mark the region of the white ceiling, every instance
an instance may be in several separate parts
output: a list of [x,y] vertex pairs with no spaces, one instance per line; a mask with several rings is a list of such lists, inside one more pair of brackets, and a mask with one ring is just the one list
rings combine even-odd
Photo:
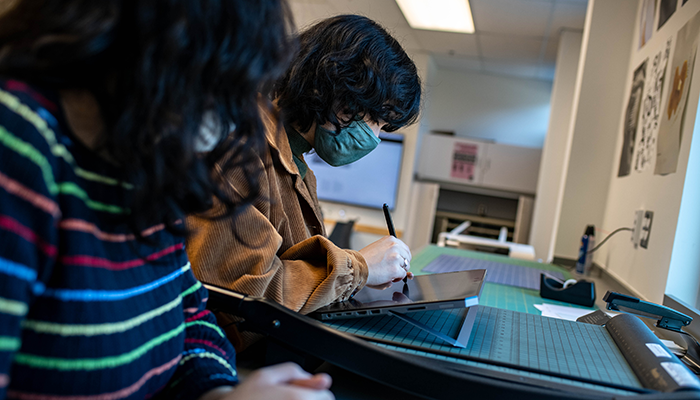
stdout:
[[411,29],[394,0],[289,0],[298,26],[302,28],[317,20],[338,14],[352,13],[364,15],[377,21],[387,28],[401,43],[408,52],[430,53],[439,67],[453,70],[468,71],[552,81],[559,33],[562,29],[583,30],[587,0],[470,0],[476,32],[472,35]]

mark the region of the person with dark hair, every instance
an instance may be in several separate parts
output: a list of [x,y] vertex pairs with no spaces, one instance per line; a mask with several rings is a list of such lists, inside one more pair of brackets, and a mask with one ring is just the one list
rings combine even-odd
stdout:
[[[242,211],[235,223],[209,218],[221,211],[216,208],[206,214],[188,217],[187,223],[193,232],[187,246],[196,276],[200,279],[246,294],[266,297],[300,313],[307,313],[333,302],[346,300],[365,286],[382,289],[407,276],[411,255],[408,247],[398,239],[388,236],[358,251],[340,249],[327,239],[316,191],[316,183],[313,173],[304,161],[303,154],[313,149],[322,159],[334,166],[345,165],[361,158],[377,147],[379,130],[393,131],[416,121],[420,109],[421,86],[415,65],[396,40],[374,21],[358,15],[341,15],[321,21],[299,35],[300,48],[283,77],[272,88],[272,96],[280,112],[281,120],[267,112],[264,117],[267,128],[267,148],[257,155],[255,165],[264,170],[259,187],[261,198]],[[245,196],[254,188],[242,181],[239,173],[232,169],[226,176],[228,192],[235,196]],[[231,330],[229,337],[243,347],[251,341]]]
[[[289,59],[290,13],[284,0],[138,0],[16,0],[0,16],[0,399],[139,399],[155,397],[171,399],[331,399],[328,375],[311,376],[292,363],[260,370],[236,388],[235,352],[206,306],[207,292],[194,277],[184,247],[184,215],[209,208],[214,198],[225,216],[233,215],[259,196],[260,173],[252,168],[253,157],[264,143],[258,93],[260,86],[279,77]],[[220,183],[210,172],[214,163],[224,172],[234,167],[252,189],[246,196],[234,198],[219,189]]]

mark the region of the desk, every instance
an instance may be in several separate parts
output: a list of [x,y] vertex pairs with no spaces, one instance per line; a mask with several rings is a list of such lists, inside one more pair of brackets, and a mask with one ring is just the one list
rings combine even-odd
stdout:
[[[498,343],[502,343],[507,347],[512,348],[514,352],[502,353],[498,353],[501,347],[489,347],[498,351],[494,360],[498,360],[502,356],[506,357],[504,366],[512,365],[534,366],[531,373],[525,372],[522,374],[517,372],[517,381],[526,380],[534,371],[535,376],[539,376],[537,365],[546,365],[549,363],[550,368],[555,368],[551,371],[556,371],[558,365],[567,368],[572,368],[577,371],[580,369],[584,375],[579,375],[575,373],[569,373],[565,371],[563,376],[581,376],[585,377],[587,373],[593,381],[598,381],[597,376],[604,376],[609,377],[603,380],[613,379],[615,382],[619,378],[607,375],[615,370],[607,370],[598,368],[609,364],[594,361],[595,357],[588,362],[584,362],[585,358],[597,354],[607,357],[617,352],[617,348],[613,343],[612,347],[603,340],[599,342],[580,342],[579,336],[573,337],[567,339],[574,347],[568,347],[564,345],[561,350],[557,350],[561,347],[554,347],[550,346],[551,342],[548,336],[542,336],[538,333],[543,331],[530,330],[530,321],[526,328],[520,328],[520,332],[532,332],[528,335],[520,335],[520,342],[514,340],[511,345],[511,338],[502,336],[504,331],[500,328],[493,331],[480,329],[475,331],[473,335],[485,337],[488,332],[499,332],[499,336]],[[531,290],[515,288],[496,284],[487,284],[482,293],[482,304],[493,306],[502,306],[503,308],[518,309],[525,311],[525,314],[514,314],[510,311],[506,311],[493,308],[484,308],[484,313],[495,313],[507,315],[512,315],[513,321],[519,318],[519,322],[532,319],[535,325],[539,324],[544,325],[558,324],[563,326],[567,332],[572,329],[576,332],[586,330],[594,331],[595,335],[601,328],[590,325],[570,323],[563,324],[547,318],[525,317],[527,313],[534,314],[539,314],[531,305],[543,301],[537,294],[537,290]],[[352,399],[361,398],[365,399],[396,398],[394,397],[410,398],[393,390],[339,370],[329,365],[325,365],[319,370],[328,372],[335,377],[336,382],[334,388],[338,398],[343,399]],[[505,258],[499,256],[487,254],[468,252],[460,250],[432,247],[428,247],[414,256],[413,265],[415,272],[419,273],[423,273],[423,268],[439,255],[448,254],[458,255],[470,258],[483,257],[492,261],[496,260],[503,263],[516,263],[528,267],[532,266],[541,269],[557,270],[558,267]],[[302,339],[306,344],[307,351],[314,351],[311,349],[316,349],[318,354],[336,354],[332,349],[334,348],[338,349],[345,345],[345,342],[340,342],[332,341],[336,347],[330,347],[326,346],[322,353],[318,353],[324,346],[319,342],[316,344],[310,343],[306,338]],[[348,361],[352,360],[351,364],[354,364],[357,371],[364,370],[362,366],[363,361],[360,356],[352,358],[351,354],[357,355],[357,352],[349,353],[345,353],[342,358],[335,357],[336,361],[341,365],[347,364],[344,360]],[[375,367],[380,364],[375,364],[373,376],[384,376],[389,382],[393,380],[396,387],[401,387],[401,380],[387,372],[392,370],[387,366],[382,366],[379,370]],[[431,387],[422,385],[420,376],[406,376],[407,382],[411,382],[415,390],[424,390]],[[549,359],[543,354],[552,354],[556,356],[570,354],[575,357],[563,357],[560,362],[555,359]],[[481,352],[484,351],[491,352],[480,343],[487,343],[479,341],[479,347],[464,350]],[[451,387],[449,391],[450,394],[459,392],[461,387],[452,385],[446,380],[445,384]],[[504,367],[492,367],[488,369],[488,374],[499,374],[498,370]],[[633,375],[629,379],[629,373],[622,371],[620,377],[628,381],[631,379],[636,380]],[[579,345],[575,343],[587,343],[589,350],[583,349],[587,346],[581,346],[582,353],[580,357],[575,355],[579,352]],[[436,375],[423,366],[416,364],[415,368],[422,369],[428,375]],[[631,387],[635,386],[624,382],[616,383],[627,387]],[[487,321],[505,321],[498,318],[494,319],[489,318]],[[516,356],[515,361],[508,361],[507,357]],[[514,333],[518,332],[516,328],[512,328],[514,337],[519,337]],[[256,314],[248,314],[252,319],[257,319]],[[534,342],[539,342],[536,348],[531,347]],[[295,326],[292,321],[287,320],[285,323],[293,323],[290,326]],[[472,380],[472,384],[478,385],[478,382]],[[275,333],[277,337],[282,338],[279,333]],[[485,356],[476,356],[481,360]],[[480,365],[480,360],[473,359]],[[511,332],[511,328],[505,328],[510,333]],[[594,345],[595,351],[589,346]],[[480,375],[487,376],[483,371]],[[629,368],[626,363],[624,368],[629,369]],[[304,332],[304,330],[299,330],[295,332]],[[474,361],[468,361],[467,364],[472,363]],[[527,337],[523,343],[523,337]],[[636,341],[633,343],[645,343]],[[602,344],[605,347],[597,347]],[[521,353],[523,349],[527,353]],[[523,360],[526,364],[520,364]],[[431,384],[426,381],[425,385]],[[541,348],[544,352],[537,350]],[[564,332],[564,330],[559,330],[559,332]],[[618,365],[622,368],[622,363]],[[269,321],[264,324],[270,324]],[[293,329],[288,332],[294,332]],[[564,338],[561,343],[564,344]],[[404,368],[403,371],[409,371]],[[586,337],[585,333],[582,338]],[[386,356],[391,357],[388,353]],[[422,360],[419,364],[423,364]],[[527,364],[533,362],[535,364]],[[555,382],[558,378],[554,378]],[[476,338],[474,343],[477,343]]]
[[[544,303],[584,308],[567,303],[541,298],[538,291],[486,282],[481,294],[479,304],[486,306],[539,315],[540,311],[536,309],[533,305]],[[557,271],[564,274],[565,280],[575,276],[567,270],[558,266],[511,258],[501,255],[429,245],[414,254],[411,263],[411,271],[418,275],[427,274],[422,270],[439,256],[444,255],[460,256],[469,258],[517,265],[551,271]],[[388,387],[325,363],[318,372],[325,372],[334,377],[334,385],[333,390],[338,400],[356,400],[363,399],[370,400],[389,399],[397,395],[396,391]],[[420,398],[400,393],[401,398],[407,400],[419,399]]]
[[[535,308],[533,304],[540,304],[544,302],[552,304],[580,307],[567,303],[541,298],[538,291],[486,282],[479,300],[480,305],[539,315],[540,311]],[[502,255],[430,245],[415,253],[411,261],[411,271],[417,275],[425,274],[424,268],[441,255],[452,255],[481,260],[492,261],[535,268],[550,271],[557,271],[564,274],[565,280],[574,277],[569,271],[559,266],[512,258]]]

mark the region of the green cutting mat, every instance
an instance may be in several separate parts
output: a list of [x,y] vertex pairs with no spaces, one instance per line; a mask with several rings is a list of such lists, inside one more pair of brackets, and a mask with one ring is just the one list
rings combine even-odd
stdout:
[[440,255],[445,254],[466,257],[483,260],[493,261],[522,266],[554,271],[560,271],[564,273],[565,277],[570,278],[571,274],[567,271],[555,265],[512,258],[506,256],[495,254],[474,251],[429,245],[424,248],[413,256],[411,262],[412,271],[416,274],[423,274],[422,269]]
[[[479,307],[469,343],[464,349],[453,347],[415,327],[391,316],[381,316],[333,321],[328,324],[341,331],[357,335],[394,342],[398,346],[382,345],[400,351],[446,360],[535,377],[542,379],[601,389],[599,386],[548,376],[484,364],[418,350],[402,348],[401,344],[442,351],[456,355],[463,355],[572,376],[635,388],[642,387],[633,372],[604,327],[549,318],[523,313],[489,307]],[[464,309],[415,312],[411,317],[452,337],[456,337],[465,315]]]
[[594,384],[556,377],[548,376],[527,371],[518,371],[508,368],[485,364],[477,362],[435,355],[430,353],[402,348],[402,347],[378,343],[377,345],[387,349],[415,355],[430,357],[436,359],[479,368],[511,374],[516,374],[521,377],[528,378],[542,379],[551,382],[565,384],[588,389],[599,390],[614,394],[623,395],[635,395],[639,393],[632,391],[600,386]]
[[[587,309],[588,308],[554,300],[544,299],[539,296],[539,291],[485,282],[479,301],[480,305],[540,315],[540,311],[533,305],[545,303]],[[472,258],[482,260],[492,261],[551,271],[562,272],[566,280],[572,277],[570,272],[560,267],[549,264],[516,259],[501,255],[429,245],[414,255],[411,261],[411,271],[417,275],[428,274],[422,270],[439,256],[445,254]],[[598,309],[595,307],[590,310]]]
[[[632,393],[622,390],[607,388],[577,381],[480,363],[414,349],[407,349],[399,345],[411,345],[479,358],[634,388],[642,388],[639,382],[605,328],[598,326],[542,317],[533,304],[547,303],[580,308],[587,308],[539,297],[539,291],[486,282],[479,300],[480,308],[466,349],[455,348],[411,325],[390,316],[382,316],[334,321],[328,324],[339,330],[349,333],[393,342],[397,344],[377,344],[390,349],[524,376],[623,394]],[[445,254],[562,272],[566,280],[572,276],[567,270],[554,265],[515,259],[499,255],[434,246],[429,246],[414,255],[411,262],[412,270],[416,275],[427,274],[422,270],[439,256]],[[411,317],[452,337],[456,337],[467,311],[456,309],[412,313]]]

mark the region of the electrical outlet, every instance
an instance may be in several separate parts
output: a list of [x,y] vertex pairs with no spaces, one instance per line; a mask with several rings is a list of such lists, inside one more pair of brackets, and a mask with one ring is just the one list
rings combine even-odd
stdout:
[[644,210],[635,210],[635,217],[633,225],[633,229],[631,238],[634,248],[637,248],[640,242],[641,233],[642,229],[642,225],[644,217]]
[[640,235],[640,240],[639,245],[643,248],[648,248],[649,239],[652,223],[654,213],[648,210],[644,212],[644,213]]

